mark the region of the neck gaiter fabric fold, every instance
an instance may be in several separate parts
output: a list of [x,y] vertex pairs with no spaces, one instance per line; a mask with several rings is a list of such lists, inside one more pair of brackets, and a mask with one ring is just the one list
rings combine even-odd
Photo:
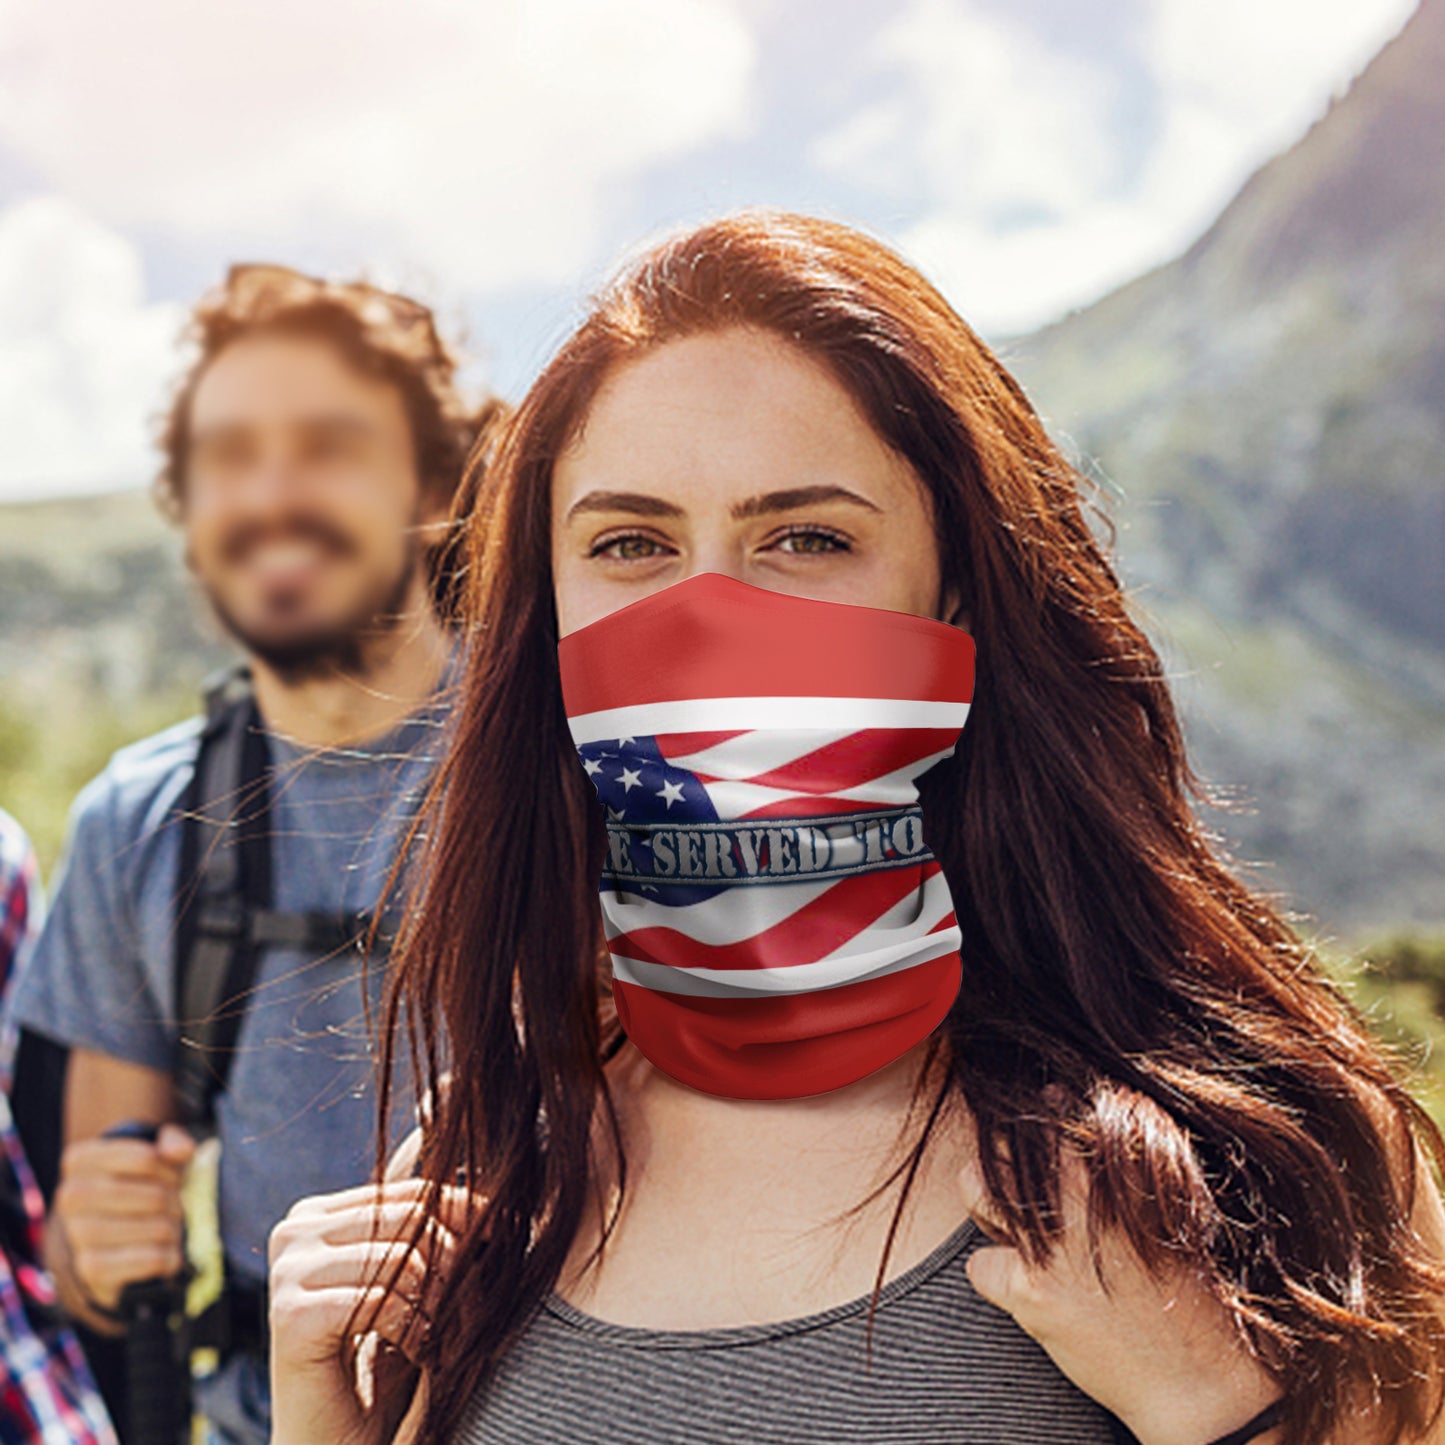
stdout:
[[885,609],[797,597],[714,573],[700,573],[633,602],[559,640],[561,685],[571,734],[605,811],[608,844],[599,886],[619,1021],[633,1043],[660,1070],[695,1089],[730,1098],[794,1098],[830,1091],[877,1071],[929,1036],[951,1008],[961,983],[960,932],[943,868],[927,847],[916,785],[921,774],[953,753],[972,701],[975,647],[969,634],[938,620]]

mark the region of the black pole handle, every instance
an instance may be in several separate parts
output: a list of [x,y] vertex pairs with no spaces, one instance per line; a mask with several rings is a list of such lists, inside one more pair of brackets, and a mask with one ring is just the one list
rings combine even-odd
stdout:
[[[186,1273],[135,1281],[123,1287],[118,1307],[125,1324],[125,1351],[129,1417],[121,1434],[123,1445],[187,1445],[191,1435],[191,1401],[188,1329],[185,1316]],[[158,1125],[130,1120],[107,1131],[106,1138],[134,1138],[154,1143],[159,1133]]]

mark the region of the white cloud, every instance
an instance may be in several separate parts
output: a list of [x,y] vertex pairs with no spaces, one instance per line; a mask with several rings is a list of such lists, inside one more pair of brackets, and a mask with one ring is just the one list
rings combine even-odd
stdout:
[[196,265],[256,256],[372,275],[429,296],[465,297],[530,286],[571,285],[596,256],[613,204],[647,168],[746,128],[754,55],[749,29],[721,0],[410,0],[253,0],[242,6],[175,0],[0,1],[0,144],[48,191],[0,213],[0,498],[137,483],[156,464],[148,429],[176,367],[181,308],[147,303],[137,245],[160,240]]
[[315,253],[387,266],[395,273],[445,275],[449,287],[475,293],[517,286],[568,283],[592,260],[611,202],[646,168],[745,129],[754,57],[750,31],[721,0],[515,0],[486,4],[470,0],[330,0],[253,0],[245,6],[198,5],[191,0],[12,1],[0,45],[0,138],[49,184],[111,224],[260,250]]
[[176,366],[175,338],[183,318],[177,306],[146,304],[139,258],[127,240],[90,219],[69,202],[49,197],[26,200],[0,212],[0,438],[0,499],[139,482],[154,464],[147,422],[164,399],[166,384]]
[[1213,0],[1207,8],[1184,0],[1155,0],[1146,40],[1146,55],[1166,103],[1165,123],[1152,150],[1150,168],[1140,188],[1160,213],[1179,217],[1174,228],[1201,229],[1253,169],[1300,137],[1417,7],[1416,0],[1273,0]]
[[1026,330],[1087,302],[1186,248],[1257,165],[1296,139],[1413,11],[1414,0],[1214,0],[1151,0],[1141,34],[1141,57],[1158,90],[1163,116],[1135,173],[1126,173],[1124,139],[1114,134],[1112,57],[1078,57],[1051,50],[1021,21],[948,0],[917,0],[881,35],[878,64],[899,71],[900,90],[820,142],[815,158],[835,170],[867,174],[912,167],[925,199],[925,216],[899,238],[904,250],[940,283],[969,320],[987,333]]
[[[739,141],[751,159],[798,142],[750,129],[767,96],[755,97],[757,49],[792,21],[773,0],[249,0],[246,5],[197,4],[194,0],[0,0],[0,150],[51,193],[0,212],[0,495],[136,482],[154,465],[147,428],[174,368],[179,309],[146,301],[137,246],[160,244],[194,271],[249,256],[371,274],[426,296],[483,306],[554,288],[570,292],[636,210],[637,186],[649,171],[720,141]],[[1160,105],[1149,136],[1120,136],[1120,55],[1066,53],[999,6],[971,0],[912,0],[878,10],[882,20],[853,111],[811,148],[821,188],[838,176],[922,217],[893,235],[985,333],[1024,330],[1088,301],[1186,247],[1256,165],[1297,137],[1410,13],[1415,0],[1144,0],[1134,45]],[[858,71],[827,28],[815,37],[806,83]]]

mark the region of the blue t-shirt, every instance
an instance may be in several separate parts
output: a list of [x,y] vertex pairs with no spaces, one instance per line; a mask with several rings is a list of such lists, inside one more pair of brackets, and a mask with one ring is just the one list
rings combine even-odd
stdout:
[[[19,1022],[62,1042],[163,1071],[173,1071],[177,1044],[172,926],[180,827],[172,812],[194,768],[202,720],[193,718],[116,752],[73,804],[52,907],[13,1004]],[[241,1024],[227,1090],[216,1101],[221,1148],[220,1219],[224,1249],[233,1271],[259,1281],[265,1277],[268,1233],[297,1199],[366,1182],[375,1160],[375,1055],[367,1022],[361,955],[354,949],[317,960],[300,951],[269,947],[260,953],[254,988]],[[369,909],[377,902],[410,816],[420,802],[441,748],[446,720],[442,692],[386,735],[359,747],[317,751],[270,732],[273,907],[339,914]],[[399,1064],[392,1142],[398,1142],[415,1117],[407,1069]],[[385,963],[375,954],[365,976],[375,1022],[384,984]]]

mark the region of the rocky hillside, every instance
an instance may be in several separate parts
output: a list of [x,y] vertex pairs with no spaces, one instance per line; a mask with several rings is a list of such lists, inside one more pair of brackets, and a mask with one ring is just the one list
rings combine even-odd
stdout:
[[179,540],[162,521],[143,491],[0,507],[0,804],[16,815],[31,833],[47,871],[58,855],[66,808],[76,789],[101,766],[111,749],[194,711],[200,677],[230,654],[210,619],[206,605],[185,574]]
[[[1149,630],[1169,658],[1199,768],[1240,809],[1207,816],[1256,879],[1306,916],[1305,927],[1342,940],[1385,928],[1442,925],[1445,921],[1445,477],[1445,0],[1429,1],[1297,145],[1259,170],[1189,252],[1054,326],[999,346],[1058,438],[1113,499],[1121,562]],[[139,493],[0,509],[0,801],[20,813],[53,859],[64,801],[114,744],[190,710],[197,679],[226,653],[180,565],[180,545]]]
[[1270,864],[1257,875],[1331,930],[1445,919],[1445,585],[1445,0],[1425,0],[1409,23],[1295,146],[1258,170],[1209,229],[1185,254],[1055,325],[999,347],[1055,434],[1102,484],[1121,529],[1119,553],[1152,631],[1178,670],[1196,756],[1207,776],[1244,799],[1254,812],[1211,816],[1244,858]]

